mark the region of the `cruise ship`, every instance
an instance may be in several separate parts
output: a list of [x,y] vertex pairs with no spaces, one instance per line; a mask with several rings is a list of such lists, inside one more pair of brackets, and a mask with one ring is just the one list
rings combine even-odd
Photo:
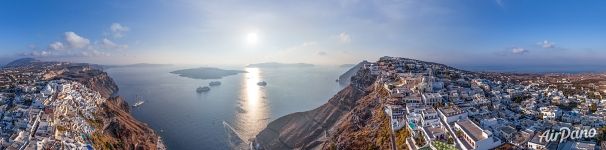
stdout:
[[199,93],[206,92],[210,91],[210,88],[207,86],[203,86],[205,87],[199,87],[195,90]]
[[209,86],[217,86],[221,85],[221,82],[219,81],[211,81],[209,84]]

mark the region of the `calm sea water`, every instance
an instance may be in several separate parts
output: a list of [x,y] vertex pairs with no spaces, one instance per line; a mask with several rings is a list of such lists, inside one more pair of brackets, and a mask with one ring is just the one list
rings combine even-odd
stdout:
[[[227,136],[222,121],[226,121],[233,126],[245,140],[253,137],[271,121],[290,113],[310,110],[323,104],[343,87],[334,80],[348,68],[330,67],[288,68],[275,68],[271,69],[259,68],[243,68],[233,67],[228,69],[239,69],[249,71],[247,73],[230,76],[215,80],[208,80],[192,79],[178,76],[168,72],[191,67],[179,66],[170,67],[142,67],[114,68],[106,70],[116,82],[120,89],[119,94],[124,97],[127,102],[134,105],[136,96],[141,96],[145,102],[141,107],[135,108],[131,111],[135,118],[146,123],[160,134],[169,149],[228,149]],[[207,86],[210,81],[221,81],[223,85],[212,87],[210,92],[200,94],[195,91],[198,86]],[[264,87],[256,85],[260,81],[267,81],[268,85]]]

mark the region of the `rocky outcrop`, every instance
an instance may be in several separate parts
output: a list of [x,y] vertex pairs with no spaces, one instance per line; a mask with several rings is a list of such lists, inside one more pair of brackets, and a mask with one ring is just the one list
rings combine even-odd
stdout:
[[379,102],[378,95],[373,86],[376,76],[371,76],[367,70],[360,70],[351,79],[351,84],[339,92],[325,104],[313,110],[302,112],[293,113],[279,118],[272,122],[256,136],[255,143],[261,149],[331,149],[335,148],[342,149],[370,149],[375,148],[384,149],[388,148],[389,137],[388,126]]
[[327,135],[326,140],[322,141],[320,145],[313,147],[319,149],[391,149],[391,130],[388,118],[384,112],[380,103],[380,92],[374,90],[358,100],[355,107],[343,117],[336,126],[332,128],[331,132]]
[[261,131],[256,137],[256,141],[266,149],[291,149],[304,146],[308,143],[311,143],[317,139],[338,122],[350,109],[356,96],[352,87],[348,87],[329,100],[329,102],[311,111],[294,113],[277,119],[268,124],[267,128]]
[[90,71],[91,73],[90,78],[85,78],[79,79],[79,82],[94,90],[98,92],[103,96],[109,98],[116,92],[120,89],[118,87],[113,80],[106,72],[102,72],[98,70],[92,70]]
[[366,64],[368,64],[368,62],[367,61],[363,61],[359,63],[355,65],[354,65],[348,70],[346,72],[339,76],[338,80],[339,84],[344,85],[345,85],[349,84],[351,80],[350,80],[360,69],[361,68]]
[[158,137],[153,130],[146,125],[138,121],[130,115],[128,111],[129,105],[123,101],[121,97],[111,97],[101,106],[102,110],[97,113],[105,119],[101,120],[103,127],[96,131],[96,136],[102,137],[98,139],[110,139],[106,141],[102,140],[96,140],[95,147],[98,149],[156,149],[157,147]]

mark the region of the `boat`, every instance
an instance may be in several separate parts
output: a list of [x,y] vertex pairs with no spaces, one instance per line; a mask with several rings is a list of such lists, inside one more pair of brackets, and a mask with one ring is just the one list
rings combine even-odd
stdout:
[[144,101],[140,101],[136,102],[133,106],[134,107],[138,107],[143,104],[144,104]]
[[199,87],[195,90],[199,93],[206,92],[210,91],[210,88],[207,86],[203,86],[205,87]]
[[258,81],[257,85],[262,86],[266,86],[267,84],[267,82],[263,81],[259,82]]
[[138,101],[133,105],[131,106],[134,107],[138,107],[142,105],[142,103],[143,105],[145,101],[142,100],[140,96],[137,95],[136,97],[136,101]]
[[209,86],[217,86],[221,85],[221,82],[219,81],[211,81],[209,84]]

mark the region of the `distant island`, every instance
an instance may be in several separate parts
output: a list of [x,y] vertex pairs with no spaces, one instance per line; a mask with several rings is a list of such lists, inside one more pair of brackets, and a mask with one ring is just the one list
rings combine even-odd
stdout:
[[173,66],[170,64],[158,64],[142,63],[136,63],[138,64],[121,65],[102,65],[101,67],[104,69],[114,68],[118,68],[135,67],[160,67]]
[[27,65],[29,65],[36,62],[40,62],[41,61],[33,58],[23,58],[16,60],[9,63],[1,67],[6,68],[11,68]]
[[194,79],[219,79],[226,76],[235,75],[241,73],[246,73],[246,71],[236,70],[225,70],[217,68],[205,67],[199,67],[201,68],[197,68],[178,70],[170,72],[171,73],[176,74],[182,77],[186,77]]
[[250,64],[245,67],[251,67],[266,68],[270,68],[287,67],[311,67],[315,66],[313,64],[301,63],[286,63],[270,62],[266,62],[268,63],[264,63]]
[[355,66],[357,64],[341,64],[343,65],[339,65],[339,67],[344,68],[350,68]]

